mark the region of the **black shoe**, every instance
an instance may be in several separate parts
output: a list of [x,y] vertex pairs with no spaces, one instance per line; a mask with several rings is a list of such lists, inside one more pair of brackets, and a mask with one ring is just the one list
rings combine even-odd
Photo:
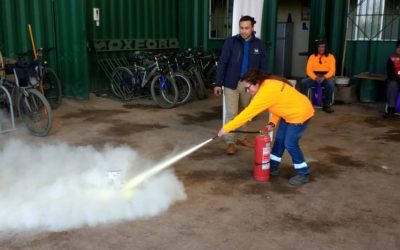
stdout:
[[325,106],[321,109],[325,112],[328,113],[332,113],[335,111],[329,106]]
[[390,119],[395,117],[395,108],[393,107],[388,107],[387,112],[388,113],[386,113],[382,116],[386,119]]
[[289,179],[289,184],[295,186],[301,185],[306,183],[309,182],[309,176],[308,174],[306,175],[297,175]]
[[275,170],[270,170],[270,176],[279,176],[279,170],[277,169]]

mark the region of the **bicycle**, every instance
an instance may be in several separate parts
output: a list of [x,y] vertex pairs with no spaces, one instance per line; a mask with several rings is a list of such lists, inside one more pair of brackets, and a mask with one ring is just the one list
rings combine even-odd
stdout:
[[218,58],[217,53],[214,51],[209,54],[199,56],[199,60],[201,68],[203,78],[208,88],[210,88],[214,87],[214,85],[216,74],[218,63]]
[[[47,66],[47,62],[43,58],[43,52],[48,52],[54,49],[54,48],[45,49],[41,48],[37,52],[37,59],[32,60],[32,64],[35,69],[39,83],[37,87],[39,87],[40,92],[44,95],[50,104],[52,109],[56,109],[61,103],[62,92],[61,85],[60,81],[55,71],[51,68]],[[24,61],[32,50],[29,50],[25,52],[17,53],[18,59],[20,61]]]
[[5,76],[4,65],[3,57],[0,51],[0,108],[8,108],[9,116],[10,114],[10,126],[4,126],[4,129],[2,125],[7,124],[7,119],[4,117],[6,117],[0,109],[0,133],[3,133],[13,131],[16,129],[15,126],[14,111],[12,103],[12,99],[10,94],[6,87],[2,85],[2,80]]
[[168,74],[172,76],[175,80],[178,90],[178,98],[177,105],[180,105],[185,103],[189,101],[191,98],[193,94],[193,89],[192,84],[187,73],[188,72],[183,71],[177,61],[177,59],[176,54],[174,58],[175,60],[175,64],[172,64],[169,59],[169,57],[165,57],[167,63]]
[[[39,78],[42,83],[44,95],[51,105],[52,109],[55,109],[60,106],[61,102],[62,94],[62,90],[60,81],[55,71],[51,68],[47,66],[47,62],[43,60],[43,51],[46,51],[41,47],[37,53],[38,57],[35,61]],[[55,48],[50,48],[46,52],[51,50]]]
[[[3,72],[0,81],[0,85],[4,86],[10,95],[10,101],[7,101],[5,95],[0,95],[1,103],[9,105],[8,109],[12,111],[14,104],[17,108],[19,117],[20,117],[30,132],[36,136],[47,136],[50,132],[52,125],[53,117],[50,105],[46,98],[36,89],[39,84],[38,72],[35,69],[35,63],[24,61],[18,61],[14,64],[6,64],[2,65],[2,70]],[[9,78],[8,75],[14,76]]]
[[145,91],[145,89],[149,87],[153,101],[162,108],[171,108],[175,106],[178,100],[178,90],[174,79],[170,74],[166,74],[165,70],[160,67],[159,62],[159,58],[162,55],[154,55],[154,62],[146,66],[140,66],[137,62],[144,59],[137,55],[133,59],[133,66],[122,66],[116,67],[113,71],[111,79],[111,90],[117,97],[123,100],[128,100],[138,96]]
[[184,54],[186,62],[181,63],[182,66],[184,71],[188,72],[189,77],[193,83],[196,96],[200,100],[206,99],[207,95],[205,86],[201,71],[201,68],[199,63],[194,52],[193,53],[191,49],[189,49],[184,52]]

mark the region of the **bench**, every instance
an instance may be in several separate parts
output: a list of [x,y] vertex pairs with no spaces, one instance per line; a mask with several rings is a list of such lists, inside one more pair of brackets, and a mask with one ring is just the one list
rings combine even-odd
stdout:
[[375,102],[376,100],[376,83],[379,83],[386,82],[387,76],[383,74],[367,72],[362,72],[353,76],[356,78],[361,79],[360,84],[360,101],[363,102]]

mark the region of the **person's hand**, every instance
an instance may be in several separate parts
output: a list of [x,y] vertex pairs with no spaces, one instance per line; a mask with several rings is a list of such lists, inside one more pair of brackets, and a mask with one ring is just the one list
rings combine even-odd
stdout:
[[325,79],[322,75],[321,77],[317,77],[317,79],[316,79],[319,84],[323,82]]
[[214,93],[216,96],[220,96],[222,93],[222,87],[218,86],[214,87]]
[[219,138],[220,137],[224,136],[228,134],[227,130],[226,132],[222,127],[218,133]]
[[273,131],[273,130],[275,126],[273,123],[268,123],[267,125],[260,129],[260,131],[267,132]]

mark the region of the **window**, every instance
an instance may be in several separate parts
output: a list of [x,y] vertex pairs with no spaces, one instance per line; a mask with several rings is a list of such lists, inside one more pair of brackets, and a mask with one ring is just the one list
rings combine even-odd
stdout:
[[352,40],[371,40],[384,41],[397,40],[399,36],[400,10],[400,0],[350,0],[348,19],[348,26],[350,38]]
[[233,4],[233,0],[210,0],[209,21],[209,39],[224,39],[231,36],[232,30],[232,22]]

